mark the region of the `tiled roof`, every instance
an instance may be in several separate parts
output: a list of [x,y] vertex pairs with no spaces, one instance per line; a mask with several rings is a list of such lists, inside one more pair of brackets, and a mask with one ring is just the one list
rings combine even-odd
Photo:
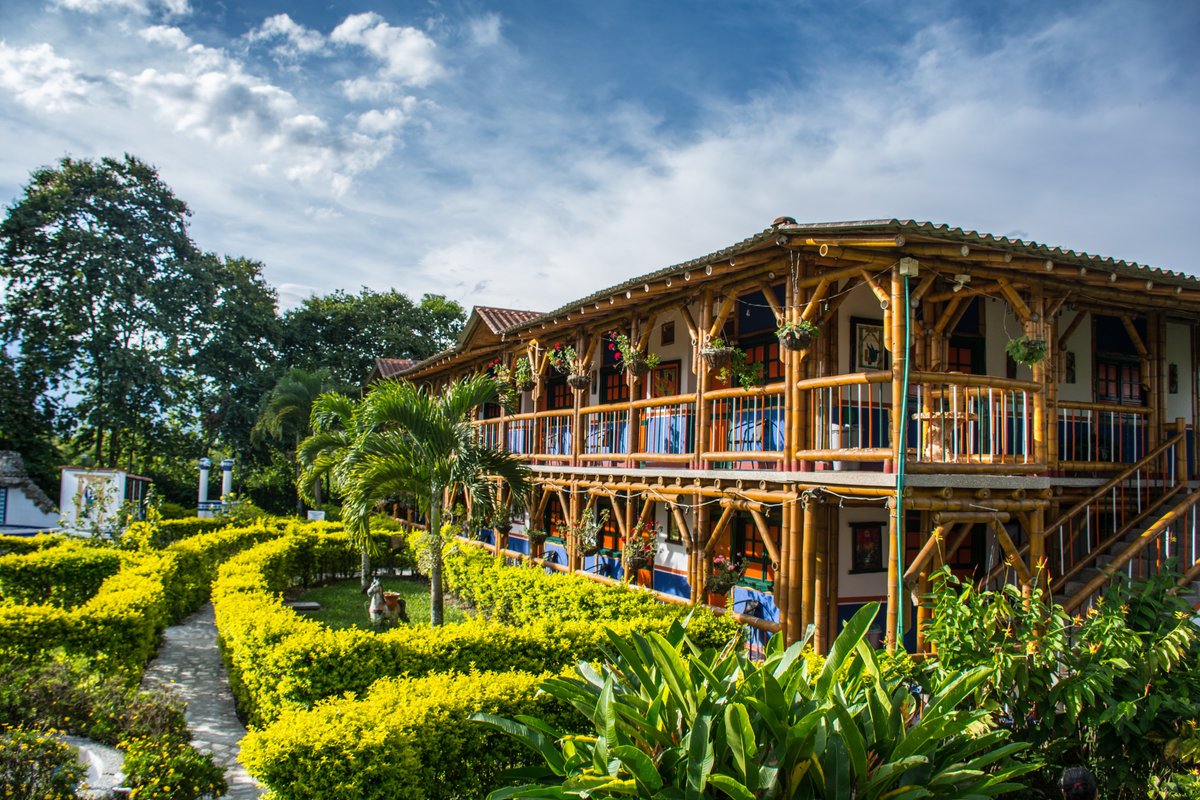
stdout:
[[481,306],[476,306],[474,310],[493,333],[498,334],[514,327],[542,317],[542,312]]
[[0,487],[13,488],[22,490],[38,509],[47,514],[53,513],[58,508],[33,481],[27,475],[21,455],[14,451],[0,451]]
[[416,360],[410,359],[382,358],[375,358],[375,369],[381,378],[387,379],[395,376],[407,370],[416,364]]

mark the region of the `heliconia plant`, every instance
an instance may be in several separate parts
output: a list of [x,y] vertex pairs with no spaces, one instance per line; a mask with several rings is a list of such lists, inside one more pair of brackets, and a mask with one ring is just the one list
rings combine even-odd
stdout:
[[775,636],[761,662],[752,661],[739,646],[701,651],[688,640],[684,627],[677,625],[666,634],[609,636],[610,658],[598,668],[580,663],[573,675],[543,680],[541,690],[574,708],[590,722],[591,731],[559,731],[534,716],[517,716],[515,720],[482,713],[473,718],[519,739],[541,755],[545,768],[521,771],[521,782],[492,792],[490,800],[521,797],[560,798],[584,797],[701,798],[791,798],[884,799],[994,797],[1022,787],[1013,780],[1033,768],[1012,759],[1027,745],[1007,742],[1008,731],[990,729],[987,712],[959,709],[986,676],[986,669],[966,671],[941,685],[922,703],[904,681],[885,672],[876,653],[863,639],[880,607],[870,602],[852,618],[834,642],[826,659],[811,656],[808,636],[785,649]]

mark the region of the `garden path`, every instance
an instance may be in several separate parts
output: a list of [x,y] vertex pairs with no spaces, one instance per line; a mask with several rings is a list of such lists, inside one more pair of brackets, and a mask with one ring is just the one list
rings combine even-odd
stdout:
[[246,731],[238,719],[225,668],[219,653],[213,607],[208,604],[179,623],[166,629],[162,645],[143,677],[143,687],[166,686],[187,702],[186,718],[194,737],[193,744],[202,752],[212,754],[216,764],[225,769],[229,788],[225,798],[229,800],[255,800],[263,793],[256,781],[248,775],[237,759],[240,742]]

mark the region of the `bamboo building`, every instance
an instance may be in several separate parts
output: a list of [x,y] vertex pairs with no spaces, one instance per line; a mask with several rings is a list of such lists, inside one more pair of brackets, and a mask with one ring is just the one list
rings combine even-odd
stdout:
[[[670,601],[708,603],[736,615],[763,639],[773,630],[798,640],[811,624],[819,650],[864,601],[882,600],[887,610],[878,641],[917,647],[930,575],[944,567],[980,583],[1015,582],[1030,591],[1039,581],[1072,611],[1086,607],[1116,575],[1142,576],[1173,566],[1194,601],[1200,578],[1200,494],[1196,458],[1200,429],[1200,277],[926,222],[891,220],[804,224],[783,216],[769,228],[723,250],[604,288],[547,313],[476,307],[455,347],[398,371],[400,377],[437,386],[472,372],[518,376],[507,406],[486,407],[475,422],[481,436],[528,461],[537,489],[509,531],[482,530],[487,545],[554,569],[611,581],[625,579],[625,537],[652,529],[659,543],[651,566],[627,577]],[[745,569],[726,595],[705,591],[715,567],[733,562]],[[602,522],[595,547],[584,550],[574,532],[589,518]]]

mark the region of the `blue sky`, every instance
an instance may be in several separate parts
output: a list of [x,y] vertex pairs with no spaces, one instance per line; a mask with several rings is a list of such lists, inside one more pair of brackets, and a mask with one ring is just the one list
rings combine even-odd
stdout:
[[1191,240],[1200,223],[1200,69],[1200,5],[1190,2],[807,3],[803,2],[590,2],[210,2],[199,0],[8,0],[0,15],[0,200],[17,198],[32,169],[60,159],[132,153],[152,163],[193,211],[193,236],[205,250],[260,259],[286,306],[313,292],[369,288],[444,293],[464,303],[546,310],[611,283],[716,250],[763,229],[779,214],[812,221],[898,217],[931,220],[1200,274]]

